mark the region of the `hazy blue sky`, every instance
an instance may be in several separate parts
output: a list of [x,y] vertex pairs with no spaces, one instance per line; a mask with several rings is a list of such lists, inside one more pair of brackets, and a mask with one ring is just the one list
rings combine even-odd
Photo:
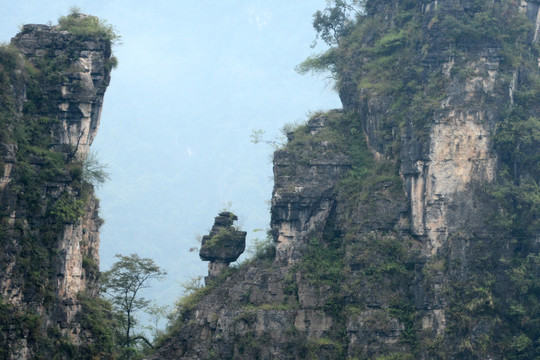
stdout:
[[161,303],[170,303],[182,293],[181,283],[196,275],[206,274],[207,263],[200,261],[197,254],[187,250],[197,245],[196,236],[206,234],[218,212],[230,203],[248,237],[264,237],[263,233],[251,233],[254,228],[267,229],[270,219],[269,204],[272,188],[271,147],[249,142],[252,129],[263,129],[271,139],[285,123],[306,121],[308,111],[340,107],[338,97],[324,78],[296,75],[294,67],[309,55],[322,50],[309,48],[316,35],[311,26],[312,13],[325,7],[325,0],[237,0],[208,1],[166,0],[143,1],[137,0],[85,1],[0,0],[0,42],[8,42],[22,24],[56,22],[58,17],[67,14],[70,6],[79,6],[83,12],[98,16],[116,27],[124,43],[114,49],[119,62],[106,95],[100,128],[93,146],[102,161],[110,166],[111,180],[97,191],[102,204],[101,215],[106,221],[101,233],[101,268],[106,269],[114,262],[114,253],[133,253],[152,258],[169,272],[168,280],[156,287],[153,293]]

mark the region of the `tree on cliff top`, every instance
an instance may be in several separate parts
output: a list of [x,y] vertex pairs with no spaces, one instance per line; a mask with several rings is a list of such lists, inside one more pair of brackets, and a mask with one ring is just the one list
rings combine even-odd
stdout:
[[120,345],[124,353],[124,358],[129,359],[137,352],[136,348],[138,343],[142,342],[151,347],[151,343],[141,334],[135,334],[134,330],[137,320],[133,315],[138,311],[147,309],[150,304],[150,300],[145,299],[141,294],[142,290],[150,287],[150,281],[163,279],[166,273],[149,258],[141,258],[136,254],[132,254],[128,256],[117,254],[118,261],[114,263],[110,269],[102,274],[102,286],[105,293],[109,296],[118,315],[118,319],[122,330]]
[[329,0],[327,6],[324,10],[316,12],[313,16],[313,26],[317,34],[317,38],[321,39],[326,43],[331,46],[340,44],[340,38],[348,34],[354,28],[354,17],[362,14],[365,1],[363,0]]

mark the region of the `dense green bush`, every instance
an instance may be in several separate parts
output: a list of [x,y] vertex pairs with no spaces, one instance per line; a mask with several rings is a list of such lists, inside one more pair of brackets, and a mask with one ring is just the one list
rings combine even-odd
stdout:
[[79,350],[81,358],[85,358],[114,359],[119,358],[119,349],[116,338],[119,337],[117,326],[112,309],[111,303],[103,299],[83,293],[78,295],[78,299],[82,308],[80,322],[82,329],[91,333],[93,340],[88,343],[83,345]]
[[71,224],[78,223],[80,219],[84,213],[84,207],[85,203],[84,200],[74,198],[73,195],[66,192],[54,204],[50,211],[50,215],[54,217],[58,221],[62,223]]
[[102,38],[110,41],[113,43],[120,40],[120,37],[113,26],[98,18],[98,17],[82,14],[79,8],[74,7],[70,9],[70,14],[59,18],[58,23],[61,29],[69,32],[77,36],[95,38]]

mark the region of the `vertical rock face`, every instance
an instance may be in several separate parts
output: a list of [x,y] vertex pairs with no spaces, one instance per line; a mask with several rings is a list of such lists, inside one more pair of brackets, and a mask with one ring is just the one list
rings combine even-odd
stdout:
[[[492,150],[493,133],[506,104],[511,102],[512,79],[516,75],[514,69],[502,68],[503,58],[497,45],[489,42],[478,45],[464,39],[462,44],[449,44],[448,33],[454,30],[439,22],[444,13],[463,17],[474,8],[473,2],[461,1],[433,1],[422,4],[421,35],[425,53],[421,66],[426,77],[439,76],[438,90],[444,89],[431,115],[424,126],[430,128],[421,137],[414,117],[407,117],[404,132],[383,128],[392,126],[393,117],[398,115],[391,109],[396,96],[368,88],[353,89],[345,85],[340,92],[345,109],[357,111],[361,116],[370,145],[377,154],[391,156],[389,148],[394,140],[401,136],[401,171],[410,203],[411,221],[410,225],[412,233],[426,238],[425,252],[433,255],[447,239],[449,233],[466,224],[460,220],[471,219],[461,213],[473,207],[470,196],[460,196],[470,190],[473,184],[490,182],[495,178],[496,155]],[[393,22],[393,17],[399,14],[399,0],[376,10],[386,16],[389,23]],[[430,101],[428,94],[424,92],[425,102]],[[465,68],[470,74],[459,74]]]
[[[424,139],[414,135],[415,128],[414,119],[409,119],[405,132],[401,134],[401,171],[410,203],[412,233],[418,236],[424,236],[428,242],[424,250],[429,254],[434,254],[448,239],[448,235],[461,227],[477,222],[475,205],[470,195],[475,185],[493,182],[496,176],[497,155],[493,150],[493,137],[498,122],[514,101],[514,94],[519,85],[519,70],[506,65],[500,46],[488,40],[481,44],[474,44],[473,39],[460,39],[461,43],[449,44],[448,33],[455,30],[440,24],[440,18],[447,14],[464,17],[475,9],[474,1],[425,1],[422,6],[424,46],[427,50],[422,65],[429,75],[444,75],[444,94],[439,100],[440,104],[430,119],[429,133]],[[394,113],[390,110],[392,98],[370,89],[355,89],[345,86],[341,91],[344,107],[362,114],[364,126],[371,145],[378,154],[385,153],[390,142],[385,131],[380,129]],[[529,35],[530,46],[535,46],[538,37],[540,13],[538,1],[520,1],[513,5],[534,24],[534,30]],[[376,11],[386,14],[389,21],[397,14],[399,1],[378,7]],[[465,68],[470,74],[462,74]]]
[[199,294],[199,304],[181,303],[175,332],[152,359],[305,359],[480,359],[534,358],[540,355],[538,348],[540,312],[537,305],[540,269],[539,252],[538,198],[540,129],[538,46],[539,1],[503,1],[488,2],[475,0],[397,1],[367,0],[366,13],[342,37],[335,33],[339,45],[319,60],[334,72],[344,110],[318,115],[288,135],[288,144],[274,154],[274,182],[271,222],[275,251],[263,255]]
[[[402,164],[402,171],[411,206],[411,230],[413,234],[426,237],[428,242],[425,251],[433,255],[447,240],[449,234],[475,220],[471,211],[474,207],[473,200],[467,193],[472,191],[472,185],[491,182],[495,178],[496,156],[492,149],[492,141],[496,123],[500,118],[503,104],[510,101],[508,94],[500,90],[509,85],[504,77],[505,70],[500,70],[502,58],[497,48],[488,45],[478,47],[462,58],[458,66],[453,56],[447,57],[438,37],[446,31],[434,24],[426,29],[426,37],[434,43],[431,52],[427,54],[430,64],[430,71],[441,74],[446,78],[445,95],[435,113],[427,139],[422,144],[424,151],[420,154],[414,153],[419,144],[417,139],[405,136],[403,140],[404,157]],[[455,3],[442,1],[429,4],[425,7],[424,22],[430,24],[440,11],[458,11],[465,12],[466,8],[456,8]],[[465,78],[455,74],[455,65],[469,70],[472,74]]]
[[[306,233],[321,232],[331,211],[335,206],[335,187],[343,175],[351,169],[351,160],[343,154],[332,151],[332,144],[323,138],[319,142],[298,151],[279,150],[274,153],[274,187],[272,199],[272,230],[276,239],[276,261],[289,265],[296,263],[301,259],[303,250],[297,246],[305,243]],[[305,131],[311,136],[315,137],[328,126],[328,119],[325,115],[312,118],[307,124]],[[295,133],[290,133],[289,141],[294,142]],[[315,149],[319,150],[315,153],[311,152]]]
[[48,93],[56,95],[49,115],[54,116],[60,121],[53,134],[56,147],[60,150],[69,151],[75,150],[82,155],[86,155],[92,142],[96,135],[102,110],[104,94],[110,80],[110,72],[109,63],[111,56],[110,42],[104,40],[100,41],[90,38],[78,38],[66,31],[61,31],[56,27],[41,25],[25,25],[20,33],[12,40],[12,44],[17,47],[27,60],[36,65],[51,60],[55,62],[56,67],[50,71],[60,70],[58,81],[49,84]]
[[[493,216],[493,204],[480,194],[497,180],[497,172],[501,170],[499,155],[495,152],[496,133],[507,114],[512,111],[518,88],[530,90],[527,78],[531,72],[537,74],[539,68],[523,64],[511,66],[503,46],[486,31],[483,39],[475,38],[471,33],[455,35],[462,23],[450,21],[470,18],[472,23],[482,16],[495,16],[488,11],[472,15],[482,7],[476,1],[441,1],[426,1],[422,6],[421,38],[423,55],[421,65],[426,86],[422,95],[425,103],[437,99],[424,124],[419,124],[420,114],[414,112],[419,105],[412,100],[410,113],[404,117],[403,132],[389,132],[384,126],[392,123],[397,115],[392,108],[398,95],[368,88],[351,88],[345,80],[340,94],[345,108],[360,113],[369,142],[376,154],[394,157],[389,150],[395,140],[400,140],[400,170],[409,204],[409,226],[411,235],[423,243],[420,250],[429,266],[442,260],[468,263],[460,267],[461,275],[448,271],[443,278],[440,272],[421,286],[429,289],[429,299],[423,293],[415,302],[423,302],[425,307],[421,319],[423,331],[434,331],[438,336],[445,335],[450,300],[440,291],[453,281],[468,281],[475,271],[473,258],[482,256],[479,243],[492,241],[499,234],[485,221]],[[506,18],[503,22],[520,21],[517,16],[525,15],[535,27],[526,31],[525,52],[537,46],[539,6],[538,1],[519,1],[500,6],[507,16],[514,16],[513,20]],[[393,23],[407,5],[403,2],[397,1],[378,7],[372,15],[380,18],[383,13],[389,23]],[[430,87],[429,82],[436,77],[439,88],[444,90],[439,96],[432,97],[429,90],[436,93],[438,89]],[[529,105],[525,116],[538,116],[538,107]],[[527,56],[536,66],[537,51],[533,52]],[[502,251],[498,256],[511,257],[511,252]],[[489,356],[496,356],[497,352],[492,350]],[[366,46],[372,40],[364,38]],[[510,25],[500,22],[501,28]],[[524,39],[513,39],[516,43]]]
[[[93,194],[93,188],[84,177],[83,164],[98,128],[104,94],[110,79],[111,44],[109,40],[88,36],[74,35],[55,26],[25,25],[22,30],[2,52],[1,72],[4,80],[1,90],[4,102],[2,110],[2,154],[3,176],[0,181],[1,225],[0,294],[3,325],[0,332],[1,354],[3,358],[22,359],[58,354],[73,345],[80,346],[92,342],[91,335],[81,322],[81,307],[79,296],[97,296],[97,276],[99,268],[99,228],[103,222],[98,215],[99,203]],[[73,344],[61,347],[59,341]]]

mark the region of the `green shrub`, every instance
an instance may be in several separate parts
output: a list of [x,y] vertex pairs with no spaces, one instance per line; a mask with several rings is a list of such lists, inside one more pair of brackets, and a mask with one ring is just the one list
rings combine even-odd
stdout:
[[61,29],[69,32],[77,36],[84,37],[96,37],[108,40],[113,43],[120,40],[120,37],[112,25],[110,25],[97,17],[82,14],[78,8],[70,8],[70,15],[63,16],[58,19],[58,23]]
[[204,246],[208,248],[211,252],[218,251],[218,252],[223,251],[223,248],[236,239],[235,229],[231,226],[227,228],[220,228],[217,234],[213,236],[207,240]]
[[21,61],[20,54],[19,50],[14,46],[10,44],[0,44],[0,66],[3,71],[10,73],[14,71],[18,66]]
[[78,222],[84,213],[84,207],[85,203],[84,200],[77,199],[72,195],[66,192],[65,192],[54,204],[50,211],[50,215],[55,218],[57,222],[69,224],[74,224]]
[[77,297],[81,306],[81,315],[80,322],[82,329],[90,332],[93,337],[93,341],[85,344],[78,349],[80,358],[105,359],[113,359],[118,358],[119,352],[118,345],[115,341],[116,335],[115,323],[111,303],[101,298],[92,296],[85,293],[79,293]]
[[106,181],[110,179],[109,174],[107,170],[108,166],[103,164],[99,161],[97,153],[95,151],[91,151],[82,162],[82,166],[81,179],[97,187],[103,185]]

